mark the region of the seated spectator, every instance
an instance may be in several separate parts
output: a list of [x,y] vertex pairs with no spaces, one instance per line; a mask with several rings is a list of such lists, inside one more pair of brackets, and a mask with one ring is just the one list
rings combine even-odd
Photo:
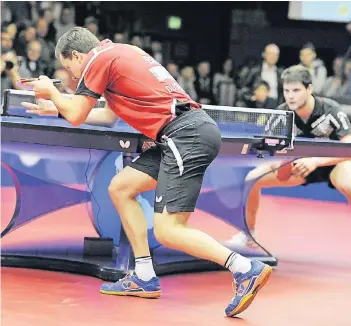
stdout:
[[2,24],[7,23],[11,23],[9,22],[13,21],[13,15],[10,9],[7,4],[9,3],[6,1],[1,1],[1,20]]
[[1,55],[1,102],[2,104],[3,91],[6,89],[10,89],[19,88],[16,86],[16,82],[21,78],[19,72],[19,67],[16,54],[13,50],[5,48],[2,48]]
[[211,67],[209,62],[207,61],[203,61],[198,64],[197,75],[198,73],[198,75],[194,83],[196,92],[198,96],[198,102],[202,104],[215,104],[215,99],[213,93],[213,79],[211,75],[210,76]]
[[161,64],[163,64],[163,56],[162,47],[162,43],[158,41],[153,41],[151,45],[152,56],[155,60]]
[[74,12],[73,8],[69,7],[64,7],[62,10],[59,20],[54,23],[54,24],[56,31],[56,41],[65,33],[69,31],[71,29],[76,26],[75,22],[74,21]]
[[13,47],[13,39],[9,33],[6,30],[1,32],[1,48],[12,49]]
[[98,20],[94,17],[90,16],[86,18],[84,22],[84,27],[85,27],[92,33],[101,41],[103,40],[103,36],[101,35],[100,35],[99,31]]
[[130,44],[138,47],[142,49],[144,48],[144,43],[142,38],[140,37],[142,36],[137,35],[133,35],[131,39]]
[[36,24],[36,29],[37,37],[41,45],[41,59],[49,66],[53,66],[53,64],[52,63],[55,57],[55,44],[51,42],[48,38],[48,30],[49,26],[47,22],[44,18],[39,18]]
[[169,64],[168,62],[166,69],[167,67],[167,70],[172,76],[176,81],[179,81],[179,77],[180,77],[179,73],[179,69],[177,64],[172,62],[170,62]]
[[231,59],[226,59],[223,64],[223,69],[221,73],[215,73],[213,80],[213,93],[218,105],[229,106],[233,106],[236,101],[236,87],[234,82],[233,69],[233,64]]
[[55,18],[51,9],[47,8],[48,9],[44,9],[42,13],[42,18],[47,22],[48,26],[48,30],[46,38],[49,41],[55,44],[56,42],[56,35],[57,33],[56,28],[54,22]]
[[315,94],[320,94],[327,79],[327,70],[322,60],[318,59],[317,56],[314,45],[312,43],[308,43],[300,50],[300,58],[301,64],[309,70],[312,76],[313,90]]
[[125,33],[121,32],[116,32],[113,36],[113,42],[116,43],[120,43],[124,44],[127,43],[127,35],[126,37]]
[[243,92],[241,96],[241,100],[237,102],[237,106],[243,107],[254,108],[275,109],[278,105],[277,100],[270,97],[269,96],[270,91],[270,87],[268,83],[264,80],[258,78],[251,89],[246,88],[244,92]]
[[27,25],[26,23],[24,28],[19,34],[14,47],[16,52],[18,56],[25,56],[26,49],[29,42],[34,41],[36,38],[36,28],[34,24],[32,23],[28,23]]
[[36,40],[29,43],[26,50],[26,53],[20,66],[19,71],[20,75],[24,78],[35,78],[41,75],[52,75],[48,71],[48,67],[46,63],[41,60],[41,45],[40,41]]
[[181,70],[181,74],[178,78],[178,82],[179,84],[188,95],[195,101],[197,101],[198,96],[195,90],[194,82],[196,78],[195,79],[195,74],[194,69],[190,66],[186,66]]
[[344,77],[343,79],[344,81],[340,89],[336,95],[339,96],[351,96],[351,60],[347,60],[344,65]]
[[15,41],[17,34],[17,25],[13,23],[11,23],[6,26],[6,30],[10,35],[13,41],[14,39]]
[[280,51],[279,47],[275,44],[268,44],[265,48],[262,54],[263,60],[261,64],[256,66],[251,69],[244,81],[241,81],[241,85],[242,87],[251,89],[256,80],[260,79],[264,80],[269,84],[270,88],[270,92],[269,96],[274,99],[278,100],[279,104],[283,101],[283,97],[281,81],[281,75],[284,70],[276,65],[278,61],[280,56]]
[[333,76],[328,77],[320,93],[321,96],[329,97],[333,97],[337,96],[340,91],[341,88],[343,83],[344,83],[345,77],[343,73],[343,59],[342,57],[338,57],[334,59],[333,64],[333,70],[334,72]]

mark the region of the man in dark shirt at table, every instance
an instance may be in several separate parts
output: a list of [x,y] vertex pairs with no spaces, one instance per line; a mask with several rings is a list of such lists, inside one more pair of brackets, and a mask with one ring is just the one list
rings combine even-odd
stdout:
[[[249,173],[246,180],[257,180],[250,193],[247,203],[246,217],[248,227],[253,237],[256,238],[256,217],[259,206],[262,188],[281,187],[289,187],[326,182],[331,188],[335,188],[344,195],[351,205],[351,158],[308,157],[295,160],[292,164],[284,164],[287,162],[277,162],[260,165]],[[295,125],[297,137],[328,139],[351,143],[351,124],[349,119],[338,103],[331,99],[319,97],[313,95],[312,77],[309,71],[301,66],[292,66],[284,71],[282,75],[284,90],[285,103],[281,104],[277,109],[282,110],[290,110],[295,112]],[[239,246],[257,246],[252,238],[241,231],[231,239],[230,243]],[[266,125],[266,132],[272,131],[282,123],[281,116],[271,116]]]

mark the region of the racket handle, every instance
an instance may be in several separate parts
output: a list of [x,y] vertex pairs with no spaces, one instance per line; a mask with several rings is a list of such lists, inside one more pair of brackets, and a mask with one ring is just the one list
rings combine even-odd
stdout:
[[62,80],[58,79],[52,79],[52,81],[54,85],[61,84],[63,83]]

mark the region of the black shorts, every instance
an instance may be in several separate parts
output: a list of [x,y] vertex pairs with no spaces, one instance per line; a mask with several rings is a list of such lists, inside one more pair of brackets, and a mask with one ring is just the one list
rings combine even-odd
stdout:
[[316,183],[322,183],[327,182],[329,187],[331,188],[335,188],[330,179],[330,175],[332,171],[335,167],[335,165],[331,166],[329,166],[319,167],[306,177],[306,182],[302,185],[306,185]]
[[133,168],[149,175],[158,182],[156,191],[154,211],[161,214],[166,206],[167,212],[193,212],[201,189],[204,175],[207,168],[216,157],[219,151],[221,144],[221,134],[217,125],[204,110],[192,110],[181,114],[162,129],[154,146],[141,154],[131,162],[129,166]]

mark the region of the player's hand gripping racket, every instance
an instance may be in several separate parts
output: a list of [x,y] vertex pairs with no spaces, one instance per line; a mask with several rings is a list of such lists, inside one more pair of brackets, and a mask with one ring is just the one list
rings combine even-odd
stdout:
[[[38,78],[22,78],[16,82],[16,85],[22,89],[29,90],[33,90],[33,85],[32,87],[31,82],[37,81],[41,80]],[[51,80],[55,86],[62,83],[62,80],[58,79],[51,79]]]

